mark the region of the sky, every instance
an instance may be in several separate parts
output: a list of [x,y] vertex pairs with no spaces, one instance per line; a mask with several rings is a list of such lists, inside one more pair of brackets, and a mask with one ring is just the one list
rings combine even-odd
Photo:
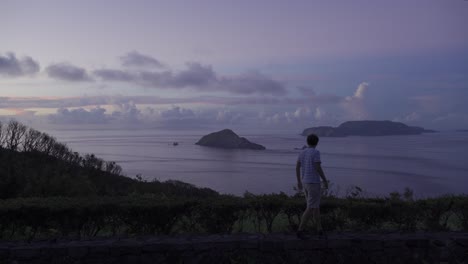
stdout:
[[334,125],[351,120],[390,120],[437,130],[468,129],[468,33],[468,0],[357,0],[353,1],[275,0],[199,0],[143,1],[48,0],[40,1],[0,0],[0,120],[17,119],[34,127],[59,127],[193,129],[249,129],[253,131],[299,131],[310,126]]

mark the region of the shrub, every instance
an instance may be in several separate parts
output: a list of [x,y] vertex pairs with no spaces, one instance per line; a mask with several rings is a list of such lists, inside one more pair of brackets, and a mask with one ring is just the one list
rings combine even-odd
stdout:
[[285,215],[286,215],[288,222],[288,229],[291,231],[296,231],[300,222],[300,220],[306,206],[305,204],[304,197],[302,197],[296,196],[285,200],[283,206],[283,210]]
[[279,194],[251,195],[247,195],[246,199],[250,209],[253,213],[258,225],[258,231],[260,231],[260,227],[262,223],[265,223],[266,229],[270,234],[273,230],[273,223],[275,219],[283,209],[285,204],[285,200],[289,197],[283,193]]
[[234,225],[241,215],[247,208],[246,204],[241,198],[232,196],[224,196],[216,199],[201,200],[195,209],[196,215],[196,219],[203,231],[210,233],[232,233]]
[[468,230],[468,196],[459,196],[454,199],[454,202],[453,209],[458,219],[458,225],[460,229],[464,230]]
[[417,202],[419,206],[418,207],[422,214],[423,223],[427,231],[428,230],[441,231],[448,230],[448,221],[452,213],[451,211],[455,201],[454,197],[448,196],[444,196],[442,197],[422,200]]
[[421,208],[415,203],[411,202],[407,202],[400,200],[395,200],[389,199],[386,205],[387,209],[385,218],[399,230],[402,231],[413,231],[417,229],[417,225],[421,218]]

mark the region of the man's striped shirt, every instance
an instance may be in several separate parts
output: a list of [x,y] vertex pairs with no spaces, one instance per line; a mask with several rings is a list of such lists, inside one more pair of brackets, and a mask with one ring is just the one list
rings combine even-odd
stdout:
[[317,171],[314,165],[314,163],[320,163],[321,161],[320,156],[320,152],[314,148],[312,147],[308,147],[300,153],[298,157],[298,161],[301,164],[302,180],[303,183],[320,183],[320,176]]

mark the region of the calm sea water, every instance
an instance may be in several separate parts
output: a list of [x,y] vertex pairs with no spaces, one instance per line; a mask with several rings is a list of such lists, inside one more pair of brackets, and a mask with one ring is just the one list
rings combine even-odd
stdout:
[[[169,131],[164,132],[151,130],[62,130],[48,132],[67,144],[75,151],[82,153],[93,153],[104,159],[118,162],[123,168],[126,175],[130,177],[140,174],[146,179],[151,180],[155,178],[159,180],[176,179],[203,187],[208,187],[223,193],[241,195],[246,191],[258,194],[277,192],[294,193],[293,187],[296,183],[295,176],[295,163],[300,150],[294,150],[304,145],[306,139],[299,135],[289,134],[265,135],[251,134],[241,134],[250,140],[266,146],[267,150],[263,151],[243,150],[227,150],[202,147],[194,144],[204,133]],[[410,136],[321,138],[318,147],[322,155],[322,162],[326,175],[333,184],[332,190],[343,196],[351,186],[360,186],[368,195],[386,195],[393,191],[402,191],[406,187],[413,189],[416,197],[425,197],[446,194],[468,193],[468,133],[456,132],[442,132],[438,133]],[[178,147],[171,144],[175,141],[179,142]]]

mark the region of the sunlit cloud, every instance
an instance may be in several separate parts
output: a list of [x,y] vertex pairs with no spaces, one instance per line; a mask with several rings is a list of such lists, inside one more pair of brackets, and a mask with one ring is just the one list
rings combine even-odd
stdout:
[[344,110],[345,115],[347,120],[363,120],[371,118],[371,113],[368,111],[366,102],[370,99],[367,96],[367,92],[369,88],[369,83],[365,82],[360,83],[355,91],[353,96],[347,96],[341,105]]

